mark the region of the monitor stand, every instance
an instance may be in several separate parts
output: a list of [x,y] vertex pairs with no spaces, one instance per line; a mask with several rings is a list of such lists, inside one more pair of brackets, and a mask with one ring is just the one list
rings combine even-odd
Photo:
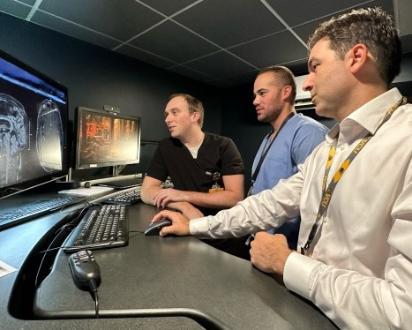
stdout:
[[122,165],[116,165],[112,167],[112,176],[115,177],[122,176],[120,175],[121,171],[126,167]]
[[[83,187],[87,186],[89,187],[95,185],[107,186],[111,186],[110,183],[120,182],[125,181],[129,181],[135,182],[135,185],[139,184],[137,183],[142,179],[142,175],[143,174],[139,173],[137,174],[123,175],[119,175],[110,177],[91,180],[85,181],[80,183],[80,186]],[[122,187],[126,188],[127,184],[126,186]],[[117,186],[115,185],[113,184],[113,186]],[[122,186],[121,184],[118,186]]]

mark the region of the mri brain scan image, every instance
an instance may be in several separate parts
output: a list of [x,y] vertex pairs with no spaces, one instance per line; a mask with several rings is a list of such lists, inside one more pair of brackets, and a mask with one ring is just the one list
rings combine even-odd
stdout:
[[29,121],[25,110],[22,104],[17,100],[11,96],[0,92],[0,167],[5,170],[0,172],[0,186],[19,181],[21,174],[22,166],[21,161],[22,151],[29,147]]
[[42,168],[47,172],[62,169],[62,159],[61,159],[63,139],[63,128],[62,121],[59,109],[56,103],[49,99],[45,99],[38,106],[37,126],[36,133],[36,142],[38,158]]

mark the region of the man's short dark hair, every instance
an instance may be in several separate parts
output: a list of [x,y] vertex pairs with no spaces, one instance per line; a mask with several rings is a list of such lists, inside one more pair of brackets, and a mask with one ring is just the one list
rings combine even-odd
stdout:
[[349,12],[333,18],[320,24],[308,41],[309,49],[312,49],[315,44],[321,39],[325,38],[329,39],[331,49],[335,51],[340,58],[343,58],[349,49],[358,43],[365,44],[375,59],[381,78],[389,85],[395,77],[400,71],[400,65],[402,54],[401,44],[400,39],[392,18],[384,11],[380,8],[367,8],[355,9]]
[[189,94],[185,93],[176,93],[171,95],[170,94],[168,101],[176,97],[181,97],[185,99],[188,104],[189,111],[190,113],[197,112],[200,114],[199,123],[200,127],[204,126],[203,125],[204,119],[204,108],[202,102],[193,96]]
[[292,87],[291,95],[290,96],[289,101],[293,104],[294,104],[296,96],[296,84],[294,79],[294,75],[291,70],[284,66],[270,66],[260,70],[257,75],[257,77],[267,72],[270,72],[274,74],[284,86],[288,85]]

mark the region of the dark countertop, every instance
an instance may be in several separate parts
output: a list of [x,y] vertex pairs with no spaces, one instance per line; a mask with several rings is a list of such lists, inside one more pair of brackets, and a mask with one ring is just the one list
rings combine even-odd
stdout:
[[[292,293],[269,276],[252,267],[249,262],[216,249],[192,237],[174,237],[144,236],[142,232],[155,212],[153,207],[139,203],[129,209],[130,238],[128,246],[124,247],[95,251],[95,257],[101,268],[102,283],[99,288],[101,319],[93,319],[94,303],[89,293],[77,289],[72,280],[67,262],[67,255],[60,251],[51,262],[51,271],[38,288],[34,289],[27,278],[34,278],[42,255],[40,251],[54,238],[57,231],[67,219],[67,213],[74,211],[74,207],[63,212],[59,212],[4,230],[0,232],[0,260],[20,270],[0,278],[0,316],[2,329],[40,329],[47,328],[72,329],[76,328],[99,329],[128,328],[167,329],[192,329],[220,327],[238,329],[335,329],[334,325],[310,303]],[[35,315],[28,312],[33,306],[37,307]],[[57,317],[63,319],[45,319],[45,317]],[[33,302],[25,297],[33,297]]]

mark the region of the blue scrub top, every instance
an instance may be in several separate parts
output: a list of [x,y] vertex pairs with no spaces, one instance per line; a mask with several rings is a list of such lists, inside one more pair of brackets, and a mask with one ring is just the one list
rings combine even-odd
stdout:
[[[297,165],[303,163],[312,150],[323,141],[328,130],[325,126],[309,117],[303,115],[299,113],[290,118],[283,126],[275,138],[263,162],[255,182],[252,188],[252,194],[256,194],[266,189],[270,189],[277,184],[280,179],[288,178],[297,172]],[[264,147],[270,145],[269,137],[269,133],[263,140],[255,157],[252,168],[252,175],[256,168],[262,154]]]

